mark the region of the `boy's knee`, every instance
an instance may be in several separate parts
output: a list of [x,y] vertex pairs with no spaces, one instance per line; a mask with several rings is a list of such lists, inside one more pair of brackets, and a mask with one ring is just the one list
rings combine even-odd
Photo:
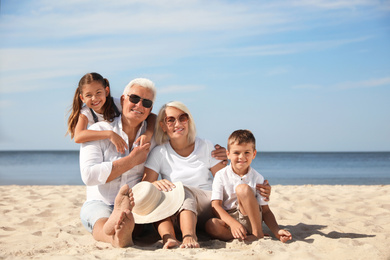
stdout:
[[212,234],[214,231],[214,224],[215,226],[213,219],[209,219],[205,224],[205,230],[207,233]]
[[238,197],[243,196],[253,195],[253,193],[252,189],[249,185],[245,184],[239,184],[235,189],[235,191]]
[[221,229],[224,225],[220,222],[223,222],[219,219],[215,218],[212,218],[208,220],[205,225],[205,231],[210,235],[214,237],[217,236],[219,236],[221,232]]

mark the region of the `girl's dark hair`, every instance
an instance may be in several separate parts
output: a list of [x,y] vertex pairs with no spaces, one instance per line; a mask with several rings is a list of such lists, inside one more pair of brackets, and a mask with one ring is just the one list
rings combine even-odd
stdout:
[[[75,128],[77,124],[83,104],[82,100],[79,98],[82,93],[84,84],[90,84],[93,82],[97,82],[101,84],[104,88],[109,87],[109,81],[105,78],[103,78],[99,73],[91,72],[93,73],[88,73],[83,76],[80,80],[74,96],[72,107],[70,110],[70,115],[68,119],[68,127],[67,134],[71,134],[70,135],[72,139],[74,136]],[[108,95],[107,95],[105,104],[103,106],[103,114],[104,120],[112,122],[116,115],[114,107],[114,103],[110,91]]]

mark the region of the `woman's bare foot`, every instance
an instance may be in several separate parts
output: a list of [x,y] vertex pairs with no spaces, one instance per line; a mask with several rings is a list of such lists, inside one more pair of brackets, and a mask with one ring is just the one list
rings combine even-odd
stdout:
[[[134,205],[134,199],[131,190],[128,185],[123,185],[119,191],[115,199],[113,212],[112,213],[107,221],[104,225],[103,230],[107,235],[114,235],[116,232],[116,226],[123,222],[128,222],[130,218],[134,223],[133,217],[131,211]],[[127,221],[126,220],[127,215]]]
[[194,235],[184,235],[183,237],[183,241],[180,247],[181,248],[199,248],[200,246],[198,242],[197,241],[197,237]]
[[170,249],[175,248],[180,246],[180,242],[175,238],[169,235],[165,235],[163,238],[163,249]]
[[126,210],[122,212],[121,213],[118,221],[114,227],[114,233],[112,236],[112,240],[111,244],[115,247],[119,247],[121,248],[131,246],[133,245],[132,235],[134,228],[135,224],[133,216],[130,210]]

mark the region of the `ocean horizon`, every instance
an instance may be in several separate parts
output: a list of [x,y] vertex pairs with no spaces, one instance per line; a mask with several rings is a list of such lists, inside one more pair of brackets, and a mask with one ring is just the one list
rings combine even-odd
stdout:
[[[382,185],[390,184],[390,152],[259,152],[251,166],[264,176],[273,185],[305,185],[309,184],[316,185]],[[35,151],[30,151],[0,151],[0,185],[84,185],[80,177],[79,160],[79,150]]]

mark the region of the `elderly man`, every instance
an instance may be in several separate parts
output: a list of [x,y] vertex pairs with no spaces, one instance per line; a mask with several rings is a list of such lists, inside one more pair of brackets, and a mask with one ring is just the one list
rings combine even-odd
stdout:
[[141,180],[144,172],[144,163],[150,149],[155,145],[149,143],[138,145],[132,145],[136,139],[146,131],[146,119],[151,112],[156,93],[154,83],[148,79],[138,78],[130,82],[126,87],[121,97],[122,111],[122,116],[116,118],[112,123],[100,122],[91,126],[91,130],[111,130],[118,134],[129,144],[130,150],[123,154],[119,153],[114,145],[107,139],[89,142],[82,144],[80,150],[80,165],[82,180],[87,186],[87,199],[82,208],[80,215],[83,224],[96,240],[110,243],[115,247],[125,247],[133,244],[132,233],[135,225],[131,211],[134,204],[131,188]]

